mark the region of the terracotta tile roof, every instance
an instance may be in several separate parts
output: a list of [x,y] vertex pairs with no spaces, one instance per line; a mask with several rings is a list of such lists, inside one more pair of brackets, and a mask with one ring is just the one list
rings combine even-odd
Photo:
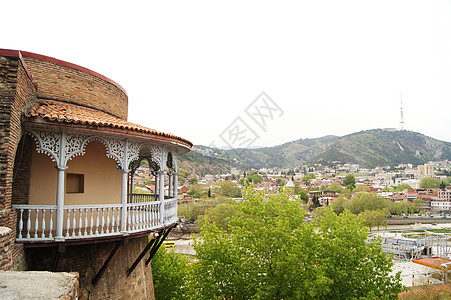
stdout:
[[68,123],[94,125],[104,127],[109,127],[133,131],[179,140],[192,146],[191,142],[175,135],[158,131],[136,124],[124,120],[104,112],[94,109],[67,103],[49,100],[41,100],[25,112],[25,116],[29,118],[34,117],[38,117],[52,121]]

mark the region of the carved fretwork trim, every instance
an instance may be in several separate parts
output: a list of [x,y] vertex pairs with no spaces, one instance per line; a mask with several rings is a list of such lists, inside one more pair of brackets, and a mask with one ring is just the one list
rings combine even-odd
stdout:
[[[47,154],[53,161],[62,166],[66,166],[68,161],[77,156],[83,156],[89,143],[95,141],[102,143],[106,149],[106,156],[115,160],[118,165],[123,169],[128,169],[133,161],[138,160],[140,151],[144,144],[142,142],[96,136],[52,131],[40,131],[30,130],[26,132],[35,140],[37,152]],[[145,144],[151,151],[151,160],[161,169],[163,153],[164,149],[161,145]]]
[[35,140],[37,152],[47,154],[51,159],[53,161],[58,163],[59,161],[61,133],[60,132],[42,131],[28,131],[27,133]]

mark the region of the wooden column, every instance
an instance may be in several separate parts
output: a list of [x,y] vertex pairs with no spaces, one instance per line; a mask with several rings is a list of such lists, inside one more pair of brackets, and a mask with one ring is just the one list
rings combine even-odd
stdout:
[[56,203],[57,207],[56,214],[56,232],[55,241],[64,241],[65,239],[63,235],[64,204],[65,188],[65,171],[69,168],[66,166],[65,151],[66,141],[67,135],[63,130],[60,135],[60,144],[58,156],[57,164],[56,168],[58,172],[57,179],[57,188]]
[[158,172],[159,176],[159,192],[160,210],[160,225],[163,225],[164,223],[164,176],[165,172],[164,171],[160,171]]
[[56,166],[58,171],[57,182],[57,186],[56,207],[57,205],[56,214],[56,233],[55,240],[64,241],[63,230],[64,208],[65,183],[65,171],[69,168],[66,166]]
[[127,230],[127,193],[128,185],[127,187],[128,180],[128,176],[129,170],[123,170],[121,169],[120,171],[122,175],[121,194],[122,213],[121,214],[121,232],[126,232]]

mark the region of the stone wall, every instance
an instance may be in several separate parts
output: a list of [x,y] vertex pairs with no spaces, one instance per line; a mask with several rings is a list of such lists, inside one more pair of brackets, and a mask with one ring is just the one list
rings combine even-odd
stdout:
[[[149,254],[144,257],[129,277],[125,276],[127,271],[147,244],[147,237],[136,238],[130,239],[121,245],[117,253],[113,258],[100,279],[94,287],[92,280],[115,247],[117,242],[111,242],[73,246],[67,246],[61,256],[57,272],[78,272],[80,275],[80,299],[154,299],[153,281],[152,277],[151,264],[145,265],[145,261]],[[48,271],[52,269],[54,259],[57,253],[57,247],[52,248],[26,248],[26,255],[29,262],[29,269],[35,271]]]
[[0,227],[0,270],[2,270],[11,269],[12,261],[12,248],[13,246],[11,240],[11,234],[12,230],[10,228],[4,227]]
[[126,120],[128,112],[128,98],[125,92],[116,85],[92,74],[98,74],[89,70],[69,63],[44,56],[23,52],[24,59],[31,73],[39,86],[37,94],[38,98],[57,100],[76,104],[100,110]]

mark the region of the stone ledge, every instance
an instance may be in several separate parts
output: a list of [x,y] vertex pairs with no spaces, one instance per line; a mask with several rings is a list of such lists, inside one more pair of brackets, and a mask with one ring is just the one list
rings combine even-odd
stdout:
[[7,271],[0,271],[0,299],[16,300],[37,299],[66,299],[64,300],[78,299],[79,277],[78,273],[68,273],[62,272],[58,273],[30,271],[21,272]]

